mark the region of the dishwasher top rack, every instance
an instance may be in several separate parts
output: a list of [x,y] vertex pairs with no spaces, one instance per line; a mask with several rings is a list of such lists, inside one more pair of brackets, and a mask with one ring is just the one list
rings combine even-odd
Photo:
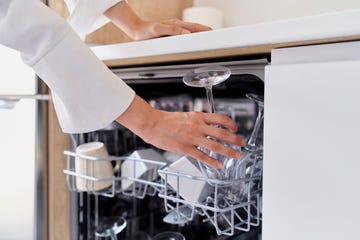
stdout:
[[[210,222],[215,228],[218,235],[233,235],[236,230],[245,231],[249,231],[252,226],[259,226],[261,221],[262,163],[262,152],[260,151],[254,155],[254,163],[253,168],[246,178],[228,181],[213,180],[200,176],[194,176],[169,170],[166,163],[147,159],[114,156],[110,156],[105,158],[97,158],[89,156],[77,154],[71,151],[65,151],[64,154],[67,155],[67,167],[64,171],[67,177],[68,186],[70,191],[81,192],[76,186],[76,182],[79,178],[87,181],[87,192],[96,195],[107,197],[114,197],[118,194],[122,194],[136,198],[143,199],[146,195],[157,196],[164,199],[165,210],[169,213],[164,219],[165,222],[182,225],[191,222],[195,215],[201,215],[205,222]],[[201,202],[186,200],[179,195],[179,187],[184,180],[196,182],[201,181],[210,183],[211,189],[207,197]],[[92,175],[95,161],[111,161],[115,170],[113,178],[98,178]],[[221,193],[220,189],[225,185],[233,184],[235,183],[241,184],[246,190],[241,199],[233,200],[229,200]],[[134,177],[137,165],[146,163],[153,164],[154,170],[151,174],[141,178]],[[124,161],[133,161],[132,170],[134,175],[123,177],[118,169]],[[75,161],[78,156],[87,161],[89,171],[81,174],[76,171],[75,166]],[[94,182],[112,181],[109,187],[101,190],[94,190]],[[127,181],[131,183],[127,189],[122,188],[121,181]],[[176,185],[168,183],[171,178],[176,179]],[[157,177],[150,177],[155,173]]]

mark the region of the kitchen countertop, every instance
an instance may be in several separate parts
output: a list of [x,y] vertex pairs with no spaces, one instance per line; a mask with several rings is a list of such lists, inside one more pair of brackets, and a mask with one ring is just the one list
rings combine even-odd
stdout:
[[356,40],[360,40],[360,9],[343,11],[324,14],[251,25],[245,25],[236,27],[226,28],[210,31],[176,36],[166,37],[148,40],[90,47],[95,54],[110,67],[117,66],[140,65],[155,63],[192,60],[221,57],[239,56],[259,54],[270,54],[271,49],[283,47],[347,41]]

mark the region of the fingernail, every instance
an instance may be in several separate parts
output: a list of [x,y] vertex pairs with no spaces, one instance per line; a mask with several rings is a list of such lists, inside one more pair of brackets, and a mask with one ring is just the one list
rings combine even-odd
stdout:
[[220,169],[222,169],[224,165],[223,164],[222,162],[218,162],[217,164],[217,168]]
[[241,157],[241,153],[240,152],[236,152],[235,157],[235,159],[240,159]]
[[190,31],[183,29],[181,33],[182,34],[187,34],[192,33]]

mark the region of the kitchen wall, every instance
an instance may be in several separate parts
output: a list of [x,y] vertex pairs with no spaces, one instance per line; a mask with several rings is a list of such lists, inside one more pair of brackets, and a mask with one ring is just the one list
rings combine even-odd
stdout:
[[284,19],[303,16],[319,14],[329,12],[352,9],[356,8],[360,8],[360,0],[343,0],[339,1],[319,0],[267,0],[263,1],[245,0],[194,0],[194,6],[210,6],[215,7],[223,11],[224,15],[224,27],[236,26],[246,24],[251,24],[269,21]]

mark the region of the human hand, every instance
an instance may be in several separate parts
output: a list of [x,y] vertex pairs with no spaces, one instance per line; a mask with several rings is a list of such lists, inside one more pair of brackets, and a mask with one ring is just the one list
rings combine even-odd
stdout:
[[210,27],[195,23],[187,22],[177,19],[172,19],[159,22],[147,22],[143,21],[137,25],[136,31],[134,31],[132,38],[135,40],[142,40],[156,38],[165,36],[169,36],[187,34],[192,33],[212,30]]
[[[244,146],[245,142],[241,137],[233,133],[236,129],[236,124],[229,118],[225,115],[196,112],[173,112],[157,111],[154,113],[156,120],[153,127],[149,129],[149,132],[144,132],[142,135],[143,140],[157,147],[170,151],[181,153],[187,155],[204,162],[216,168],[222,168],[223,166],[221,162],[211,157],[199,149],[199,147],[203,147],[209,150],[231,158],[240,159],[240,153],[232,148],[224,145],[207,137],[209,136],[218,140],[229,143],[233,145]],[[229,129],[218,128],[219,125]]]
[[[216,168],[222,168],[223,166],[221,162],[211,157],[199,149],[200,146],[212,151],[231,158],[240,159],[240,153],[232,148],[224,145],[207,137],[209,136],[221,141],[229,143],[233,145],[241,146],[245,146],[245,140],[234,133],[237,127],[236,123],[231,119],[225,115],[221,114],[215,114],[196,112],[171,112],[161,111],[153,108],[137,95],[130,107],[116,120],[139,136],[146,142],[162,149],[187,155],[210,165]],[[216,127],[216,125],[225,127],[225,129]]]
[[140,18],[131,8],[125,1],[122,1],[105,11],[104,14],[107,17],[119,28],[123,31],[131,38],[134,40],[142,40],[166,36],[178,35],[191,33],[211,30],[211,28],[200,24],[187,22],[182,21],[178,19],[172,19],[159,22],[153,21],[145,21]]

